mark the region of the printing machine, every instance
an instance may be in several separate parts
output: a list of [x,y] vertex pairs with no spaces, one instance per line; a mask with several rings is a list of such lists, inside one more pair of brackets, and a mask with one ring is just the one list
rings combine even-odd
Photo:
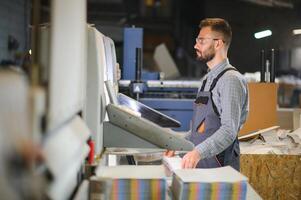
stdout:
[[[95,153],[99,158],[97,165],[107,165],[104,153],[105,148],[114,147],[146,148],[167,149],[186,151],[192,150],[193,144],[174,134],[172,130],[161,127],[159,123],[173,124],[178,122],[128,97],[116,92],[117,81],[116,76],[116,60],[114,44],[110,38],[102,34],[86,22],[86,0],[65,1],[53,0],[51,8],[51,23],[47,26],[40,27],[38,32],[39,37],[33,38],[37,43],[39,48],[32,53],[38,57],[37,69],[32,70],[32,79],[37,78],[30,83],[26,80],[20,83],[24,85],[22,89],[31,94],[22,104],[27,107],[27,100],[31,106],[27,113],[31,120],[25,124],[31,127],[28,132],[31,143],[40,145],[43,153],[43,160],[40,164],[33,161],[33,172],[45,181],[36,190],[51,199],[88,198],[87,191],[88,184],[87,180],[83,180],[85,161],[88,155],[94,149],[86,143],[92,139],[95,143]],[[1,134],[9,134],[15,130],[1,127]],[[20,193],[8,187],[7,193]],[[10,85],[3,81],[1,87],[5,89]],[[4,101],[2,106],[11,105],[12,102]],[[18,74],[22,79],[24,75]],[[1,178],[1,183],[6,180]],[[33,179],[29,176],[28,181]]]
[[[51,172],[54,173],[56,178],[51,187],[50,194],[55,198],[60,198],[68,193],[75,185],[76,176],[79,171],[78,165],[82,164],[88,152],[87,144],[85,142],[90,136],[95,143],[95,153],[100,156],[100,160],[102,160],[104,149],[110,147],[145,148],[169,149],[185,151],[192,150],[193,144],[174,134],[172,130],[163,128],[156,124],[162,121],[173,123],[178,123],[172,119],[141,104],[130,98],[123,95],[117,95],[116,90],[116,60],[114,44],[110,38],[102,34],[93,27],[88,25],[79,24],[76,28],[80,28],[80,30],[73,30],[78,32],[82,38],[74,41],[84,41],[85,35],[83,34],[86,29],[87,37],[87,53],[81,48],[86,45],[83,43],[78,45],[78,49],[74,48],[74,44],[69,46],[73,49],[66,49],[67,55],[63,57],[62,52],[58,50],[61,46],[56,48],[55,22],[61,26],[64,22],[54,20],[52,24],[51,36],[50,73],[54,70],[59,70],[52,73],[55,76],[50,76],[54,81],[50,80],[50,86],[55,85],[51,88],[54,96],[50,95],[50,105],[53,105],[53,109],[57,106],[63,108],[61,110],[51,110],[48,124],[52,128],[63,126],[57,122],[59,117],[63,117],[67,120],[67,115],[69,110],[69,117],[74,115],[80,112],[82,117],[77,116],[68,123],[59,129],[56,134],[46,140],[45,144],[46,160]],[[59,35],[57,35],[59,41],[69,40],[71,28],[68,26],[62,27],[63,31],[58,28]],[[77,165],[72,165],[73,170],[67,169],[71,166],[67,163],[68,159],[76,161]],[[79,66],[80,60],[75,60],[84,58],[87,54],[87,63]],[[81,50],[82,56],[76,54],[72,56],[71,52],[76,53],[75,50]],[[69,154],[65,156],[66,148],[65,144],[69,144],[68,149]],[[81,89],[86,84],[84,96]],[[69,90],[78,96],[69,95]],[[65,4],[58,1],[56,6]],[[67,69],[69,73],[59,73]],[[55,15],[63,14],[66,17],[66,11]],[[77,109],[72,111],[70,104]],[[63,78],[62,74],[68,74],[68,76]],[[73,83],[84,83],[77,86]],[[78,70],[73,74],[69,71]],[[106,165],[105,161],[98,164]],[[145,113],[141,114],[140,112],[148,112],[149,116]],[[76,142],[74,135],[78,137]],[[66,157],[56,156],[60,154]],[[71,130],[75,132],[72,135]],[[77,63],[78,69],[75,67]]]
[[[88,54],[87,85],[86,108],[84,111],[84,117],[88,125],[95,137],[92,136],[97,143],[96,152],[102,152],[101,146],[106,147],[134,147],[145,148],[147,143],[152,147],[179,149],[188,150],[192,148],[191,144],[186,141],[174,136],[171,130],[164,129],[156,124],[163,125],[164,121],[166,124],[179,123],[172,119],[124,95],[116,93],[116,82],[110,72],[115,73],[116,59],[114,54],[115,50],[113,41],[92,27],[88,27]],[[132,137],[129,141],[127,137]],[[103,128],[96,129],[98,126]],[[143,146],[139,143],[143,142]],[[146,140],[142,141],[141,138]]]

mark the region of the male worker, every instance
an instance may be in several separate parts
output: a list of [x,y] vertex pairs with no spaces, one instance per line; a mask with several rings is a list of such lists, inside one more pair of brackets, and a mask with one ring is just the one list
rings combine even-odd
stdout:
[[[247,83],[243,76],[230,64],[227,56],[227,52],[231,42],[232,34],[231,28],[226,20],[218,18],[208,18],[201,21],[199,26],[200,30],[194,47],[197,55],[197,59],[206,63],[210,71],[204,77],[193,106],[192,128],[186,138],[195,144],[195,148],[183,156],[182,163],[182,168],[211,168],[229,165],[239,171],[240,154],[238,138],[237,137],[238,133],[246,119],[248,111],[248,96]],[[170,151],[165,154],[170,154]]]

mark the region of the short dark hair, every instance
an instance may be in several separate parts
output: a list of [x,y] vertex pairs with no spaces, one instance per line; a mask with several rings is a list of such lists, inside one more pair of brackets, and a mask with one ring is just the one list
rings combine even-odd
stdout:
[[232,39],[232,32],[231,27],[227,21],[223,19],[219,18],[206,18],[200,22],[199,28],[201,29],[205,27],[210,27],[212,31],[214,31],[222,34],[223,40],[227,47],[229,47]]

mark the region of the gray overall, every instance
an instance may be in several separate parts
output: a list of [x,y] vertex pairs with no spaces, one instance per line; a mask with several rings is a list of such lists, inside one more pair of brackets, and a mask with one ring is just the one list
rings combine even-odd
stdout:
[[[214,79],[210,87],[210,91],[204,91],[207,80],[208,79],[204,80],[202,86],[197,95],[197,97],[194,103],[193,108],[192,129],[192,133],[190,137],[190,141],[197,145],[204,141],[213,134],[220,128],[221,124],[220,114],[219,114],[215,105],[212,98],[212,91],[216,85],[219,79],[226,71],[231,70],[237,70],[231,67],[224,70]],[[238,140],[237,136],[235,140],[228,148],[226,148],[223,152],[213,157],[201,159],[197,165],[197,168],[212,168],[224,166],[229,165],[235,169],[239,171],[239,155],[240,153]]]

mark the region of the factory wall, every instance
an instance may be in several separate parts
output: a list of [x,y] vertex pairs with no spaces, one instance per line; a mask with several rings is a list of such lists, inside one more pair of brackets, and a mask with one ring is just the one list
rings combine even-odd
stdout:
[[[180,45],[185,51],[191,55],[191,61],[195,56],[193,46],[199,30],[198,25],[201,19],[209,17],[217,17],[224,18],[231,24],[233,31],[233,38],[231,46],[229,50],[229,57],[231,62],[234,66],[238,67],[241,72],[254,72],[260,70],[260,52],[262,49],[269,50],[273,47],[276,51],[276,71],[288,71],[292,68],[301,71],[301,64],[297,58],[300,57],[301,35],[293,35],[291,30],[301,27],[301,3],[294,2],[295,8],[269,7],[263,6],[241,1],[231,1],[209,0],[200,1],[196,0],[191,0],[190,4],[180,1],[176,1],[178,9],[178,17],[176,23],[175,35]],[[190,66],[188,61],[181,66],[182,73],[191,76],[199,75],[197,69],[207,67],[200,64]],[[266,29],[270,29],[274,34],[270,37],[258,40],[254,39],[254,33]],[[182,7],[187,7],[183,12]]]
[[[293,67],[301,67],[301,63],[297,66],[292,66],[293,57],[289,54],[296,54],[295,50],[301,47],[301,39],[300,35],[293,35],[291,30],[301,27],[301,21],[300,23],[301,16],[297,9],[284,8],[259,6],[254,4],[246,3],[237,4],[235,1],[228,2],[215,0],[206,5],[205,11],[206,17],[221,17],[227,19],[231,25],[233,30],[233,40],[229,52],[229,57],[233,65],[238,67],[243,72],[252,72],[260,70],[260,53],[261,49],[269,50],[273,47],[277,52],[277,57],[278,61],[276,64],[277,70],[288,70]],[[271,37],[260,39],[254,39],[254,33],[260,31],[265,30],[270,29],[273,33]],[[300,5],[295,4],[296,7]]]

